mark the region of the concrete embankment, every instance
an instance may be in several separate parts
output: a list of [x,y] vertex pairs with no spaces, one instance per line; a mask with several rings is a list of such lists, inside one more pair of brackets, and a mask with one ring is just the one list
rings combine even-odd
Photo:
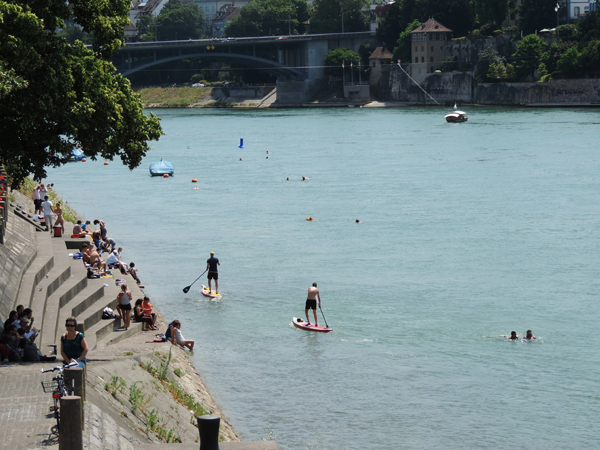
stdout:
[[[219,438],[225,450],[261,449],[277,450],[275,442],[241,442],[213,400],[188,357],[188,352],[169,343],[153,343],[156,331],[143,331],[141,323],[132,323],[129,330],[125,330],[120,319],[102,320],[102,311],[106,305],[114,308],[119,287],[115,282],[116,278],[126,279],[134,299],[143,297],[143,292],[129,275],[123,276],[115,269],[113,278],[87,279],[82,262],[69,256],[80,248],[85,239],[71,238],[72,224],[66,223],[66,233],[60,237],[39,230],[28,214],[33,202],[17,192],[12,192],[4,246],[0,244],[0,318],[5,320],[9,311],[22,304],[33,309],[36,327],[41,328],[41,333],[36,342],[43,353],[50,353],[56,345],[60,354],[60,340],[66,317],[75,316],[90,346],[86,374],[84,449],[114,449],[159,448],[167,443],[179,442],[177,449],[199,448],[199,435],[194,416],[208,413],[222,417]],[[0,400],[4,406],[3,424],[0,428],[0,440],[11,449],[58,448],[58,440],[53,426],[55,422],[48,409],[52,402],[51,395],[43,393],[39,382],[51,380],[51,374],[40,374],[40,367],[58,363],[5,363],[0,368],[3,381],[0,391]],[[164,333],[167,325],[159,314],[157,324]],[[153,299],[154,306],[160,306],[160,300]]]
[[429,74],[419,86],[414,83],[403,70],[396,66],[391,66],[389,74],[389,85],[386,90],[389,94],[389,100],[414,104],[433,104],[434,102],[427,94],[440,103],[449,103],[460,102],[484,105],[513,106],[547,107],[564,106],[600,106],[600,79],[575,79],[551,80],[545,83],[533,82],[520,82],[478,83],[469,72],[450,72]]

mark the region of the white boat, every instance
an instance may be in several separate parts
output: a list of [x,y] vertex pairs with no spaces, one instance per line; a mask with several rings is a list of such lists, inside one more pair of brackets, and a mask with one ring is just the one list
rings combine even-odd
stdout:
[[457,110],[454,111],[449,113],[445,115],[445,118],[448,123],[454,123],[465,122],[467,121],[469,117],[465,112]]

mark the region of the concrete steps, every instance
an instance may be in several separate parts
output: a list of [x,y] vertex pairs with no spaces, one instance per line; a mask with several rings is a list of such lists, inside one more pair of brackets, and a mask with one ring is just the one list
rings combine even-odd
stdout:
[[41,331],[36,343],[43,353],[49,353],[47,349],[55,346],[60,354],[60,337],[65,332],[63,324],[69,316],[76,317],[91,349],[96,348],[100,343],[102,347],[116,343],[141,331],[142,325],[132,321],[130,329],[125,331],[122,327],[122,319],[102,320],[102,312],[107,305],[116,311],[116,297],[121,288],[115,284],[116,278],[124,279],[132,293],[132,304],[138,298],[142,298],[143,294],[131,276],[122,276],[118,270],[113,270],[113,278],[87,279],[87,272],[82,261],[67,256],[80,250],[84,242],[89,242],[88,238],[70,239],[71,224],[66,224],[67,236],[55,237],[50,233],[36,233],[37,247],[36,256],[23,276],[22,286],[28,286],[20,292],[16,303],[32,308],[36,319],[33,325]]

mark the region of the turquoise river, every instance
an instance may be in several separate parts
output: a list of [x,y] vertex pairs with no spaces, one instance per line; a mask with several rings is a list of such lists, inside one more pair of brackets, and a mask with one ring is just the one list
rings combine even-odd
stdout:
[[[281,449],[591,449],[600,447],[600,280],[600,109],[521,109],[470,107],[468,123],[446,124],[443,109],[432,108],[363,108],[256,111],[210,110],[157,110],[166,134],[148,153],[141,166],[131,172],[118,161],[74,163],[49,171],[47,180],[82,216],[106,220],[108,233],[123,248],[125,262],[135,261],[148,294],[167,320],[181,319],[183,336],[196,341],[193,361],[225,414],[244,441],[274,438]],[[328,334],[311,333],[291,327],[292,316],[303,316],[307,288],[316,281],[322,294],[322,313],[334,331]],[[181,291],[204,271],[211,249],[219,259],[221,301],[209,301],[198,293],[205,276],[186,295]],[[148,164],[162,158],[173,162],[176,172],[172,178],[149,177]],[[528,328],[539,338],[534,342],[510,342],[501,337],[514,330],[522,337]],[[237,148],[242,137],[246,148]]]

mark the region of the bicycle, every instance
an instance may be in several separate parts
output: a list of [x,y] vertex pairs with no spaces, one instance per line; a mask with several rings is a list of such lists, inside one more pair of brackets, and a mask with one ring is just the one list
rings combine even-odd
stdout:
[[77,366],[76,361],[62,366],[57,366],[52,369],[47,370],[41,369],[42,373],[53,372],[57,371],[60,373],[51,379],[51,381],[41,381],[44,393],[52,393],[52,397],[54,402],[53,409],[55,418],[57,422],[57,431],[59,430],[60,422],[60,414],[59,410],[60,402],[60,398],[67,395],[68,393],[72,394],[74,390],[73,386],[69,387],[65,385],[64,381],[63,370],[69,368]]

